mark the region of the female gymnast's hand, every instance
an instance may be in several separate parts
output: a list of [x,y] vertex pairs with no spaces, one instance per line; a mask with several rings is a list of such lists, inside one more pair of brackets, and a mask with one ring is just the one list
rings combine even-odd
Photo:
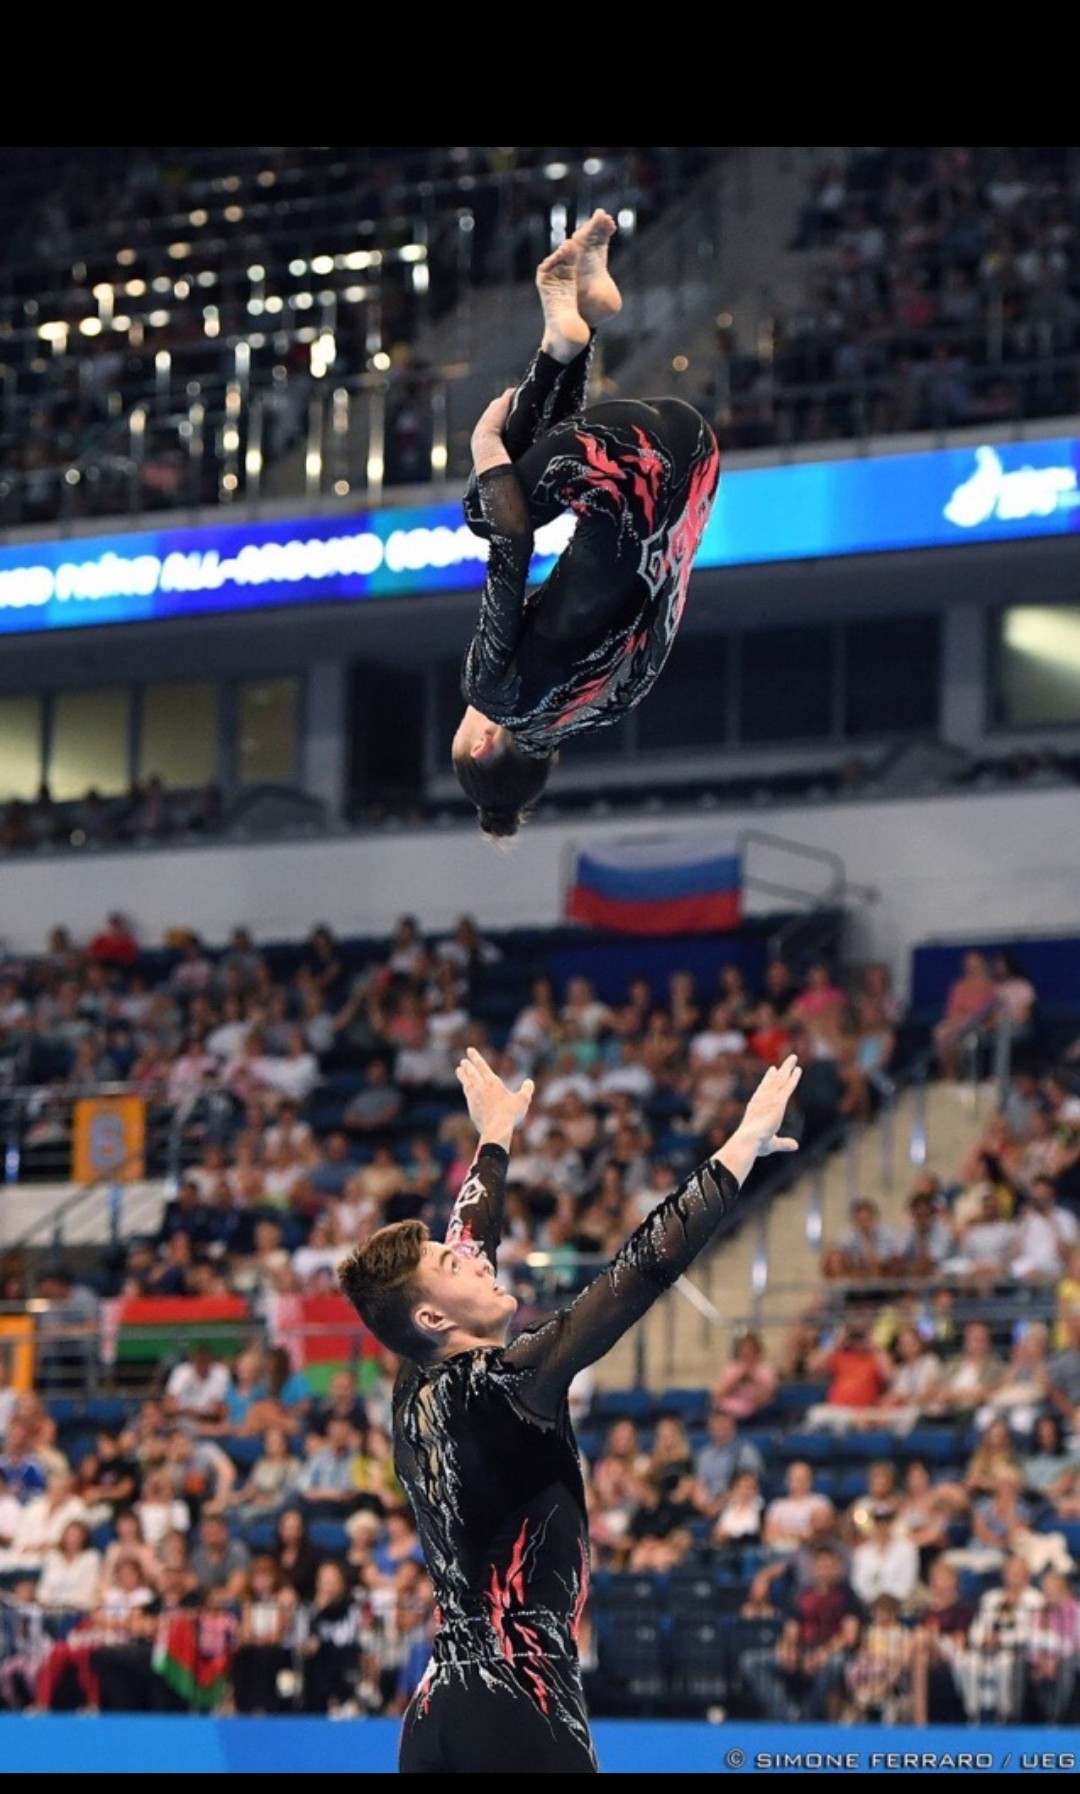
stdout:
[[481,1143],[503,1144],[508,1150],[514,1132],[527,1114],[535,1087],[532,1079],[526,1079],[519,1090],[512,1090],[494,1071],[475,1048],[470,1048],[455,1070],[466,1098],[469,1114],[480,1136]]
[[740,1123],[713,1158],[727,1169],[741,1186],[756,1159],[773,1153],[797,1151],[800,1142],[792,1136],[781,1136],[778,1132],[788,1102],[799,1082],[801,1070],[793,1053],[781,1065],[768,1068],[749,1100]]
[[801,1077],[801,1071],[795,1054],[790,1054],[780,1066],[769,1066],[748,1102],[738,1129],[756,1140],[756,1156],[761,1157],[772,1153],[798,1151],[799,1142],[796,1138],[780,1136],[777,1131],[782,1121],[786,1107]]
[[509,464],[511,459],[503,440],[503,434],[515,388],[506,389],[485,408],[472,433],[471,446],[475,471],[478,475],[497,465]]

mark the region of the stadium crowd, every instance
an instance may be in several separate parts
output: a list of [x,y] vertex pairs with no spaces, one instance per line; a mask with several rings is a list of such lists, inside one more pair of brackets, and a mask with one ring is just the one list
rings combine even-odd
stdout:
[[[723,382],[723,440],[733,448],[944,428],[1021,418],[1069,415],[1077,410],[1077,348],[1080,341],[1080,256],[1076,228],[1079,164],[1075,148],[920,147],[855,149],[817,165],[790,243],[807,261],[805,300],[798,306],[778,306],[765,352],[745,348],[723,313],[716,342]],[[713,386],[702,397],[715,407],[719,394]]]
[[[662,217],[707,167],[722,168],[723,149],[209,149],[9,151],[6,251],[1,257],[0,514],[10,524],[228,502],[245,493],[250,393],[259,397],[258,457],[271,469],[300,441],[329,369],[358,394],[373,380],[385,397],[383,456],[388,487],[431,480],[435,402],[445,378],[421,353],[423,327],[467,295],[528,279],[561,220],[605,204],[640,232]],[[1080,162],[1075,147],[916,146],[854,149],[817,165],[789,241],[808,266],[802,303],[780,305],[749,347],[726,311],[719,312],[713,373],[697,396],[729,450],[1065,415],[1076,412],[1080,281],[1075,220]],[[226,390],[243,393],[242,448],[222,449]],[[449,443],[452,469],[462,445]]]
[[[477,1045],[507,1077],[533,1076],[538,1095],[512,1151],[501,1271],[520,1295],[519,1326],[572,1295],[675,1179],[722,1142],[764,1067],[795,1049],[806,1067],[796,1120],[808,1145],[874,1116],[903,1068],[904,1015],[886,968],[768,962],[756,984],[732,961],[709,987],[686,971],[657,988],[644,973],[608,1001],[589,977],[510,967],[511,948],[467,917],[441,939],[404,914],[388,940],[356,946],[322,925],[288,951],[261,946],[240,926],[220,951],[191,936],[164,951],[145,948],[120,914],[84,944],[55,928],[42,955],[8,959],[0,969],[0,1060],[9,1112],[23,1116],[22,1176],[50,1175],[70,1147],[71,1095],[102,1084],[135,1093],[176,1123],[183,1153],[155,1229],[63,1263],[49,1253],[9,1257],[2,1270],[6,1313],[40,1298],[33,1387],[18,1389],[13,1358],[0,1358],[0,1696],[10,1707],[400,1713],[423,1671],[431,1635],[431,1588],[389,1453],[392,1358],[356,1331],[351,1357],[320,1380],[274,1332],[275,1302],[332,1292],[337,1258],[384,1221],[414,1215],[443,1227],[474,1150],[453,1072],[464,1046]],[[1069,1051],[1047,1053],[1040,1039],[1037,990],[1014,961],[968,954],[926,1046],[940,1078],[957,1076],[956,1037],[978,1050],[1001,1012],[1015,1025],[1016,1053],[1007,1092],[962,1163],[915,1178],[902,1231],[860,1196],[843,1237],[824,1242],[821,1290],[781,1338],[744,1333],[709,1389],[600,1391],[586,1375],[574,1387],[596,1569],[585,1648],[594,1710],[734,1710],[780,1717],[1067,1718],[1080,1656],[1080,1605],[1071,1588],[1080,1536],[1080,1087]],[[138,1386],[97,1367],[114,1303],[240,1297],[247,1322],[230,1340],[175,1331]]]
[[[229,502],[245,492],[248,446],[272,470],[300,439],[329,372],[359,393],[366,378],[385,392],[385,471],[389,485],[432,479],[432,371],[417,347],[422,329],[467,294],[530,279],[558,218],[602,204],[647,228],[720,151],[689,148],[203,147],[5,149],[4,249],[0,251],[0,518],[18,524]],[[241,450],[229,451],[221,434],[242,395]],[[255,439],[250,399],[262,421]]]

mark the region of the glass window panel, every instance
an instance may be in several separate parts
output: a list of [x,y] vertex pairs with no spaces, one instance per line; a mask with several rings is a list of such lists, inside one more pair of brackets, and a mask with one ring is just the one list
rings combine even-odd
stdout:
[[92,787],[103,795],[114,795],[127,791],[130,782],[129,747],[130,690],[122,687],[57,695],[53,703],[48,782],[55,801],[68,801],[82,797]]
[[1080,722],[1080,606],[1021,605],[1008,608],[1001,617],[998,662],[997,720],[1005,727],[1042,726]]
[[291,784],[296,780],[298,732],[299,678],[289,677],[245,682],[239,688],[239,742],[238,765],[240,784],[247,785],[267,782]]
[[217,781],[218,769],[219,688],[212,682],[172,682],[147,688],[143,691],[139,760],[139,778],[160,777],[168,788],[198,788]]
[[741,641],[740,738],[745,743],[825,738],[831,734],[834,636],[830,626],[806,626],[745,633]]
[[727,740],[728,718],[728,638],[678,637],[669,659],[639,712],[639,743],[642,750],[692,748],[721,745]]
[[32,799],[36,797],[43,777],[42,754],[42,699],[38,696],[0,698],[0,801]]
[[939,722],[940,624],[935,616],[862,620],[846,629],[845,688],[845,735],[857,737],[904,731],[935,731]]

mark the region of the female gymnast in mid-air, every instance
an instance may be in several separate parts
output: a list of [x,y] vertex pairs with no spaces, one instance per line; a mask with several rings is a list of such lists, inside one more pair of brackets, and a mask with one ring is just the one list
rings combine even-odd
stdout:
[[798,1145],[777,1133],[801,1074],[794,1055],[766,1071],[729,1140],[651,1211],[604,1271],[567,1307],[506,1343],[517,1300],[495,1281],[510,1145],[534,1094],[531,1079],[512,1092],[474,1048],[457,1069],[479,1142],[441,1245],[418,1219],[385,1225],[338,1267],[340,1285],[376,1338],[402,1359],[392,1399],[395,1470],[414,1510],[438,1611],[430,1664],[404,1717],[399,1759],[401,1773],[595,1773],[598,1768],[584,1704],[576,1638],[588,1591],[589,1553],[585,1491],[566,1395],[574,1375],[603,1356],[687,1268],[733,1203],[756,1158]]
[[[585,401],[595,330],[623,304],[608,265],[608,245],[617,225],[600,209],[539,265],[536,279],[545,321],[542,342],[521,385],[507,390],[486,408],[472,435],[473,469],[465,496],[466,521],[491,543],[478,623],[464,662],[461,691],[468,707],[452,741],[456,775],[488,836],[511,836],[543,789],[553,758],[568,738],[616,721],[645,697],[668,658],[684,606],[689,575],[717,489],[721,456],[711,427],[691,405],[677,398]],[[532,593],[525,591],[535,530],[570,511],[575,532],[546,580]]]

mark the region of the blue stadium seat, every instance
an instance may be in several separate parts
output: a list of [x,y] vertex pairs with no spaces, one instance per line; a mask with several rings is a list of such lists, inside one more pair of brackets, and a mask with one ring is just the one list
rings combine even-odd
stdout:
[[263,1452],[263,1440],[261,1436],[231,1438],[223,1441],[223,1448],[238,1470],[247,1470],[254,1464]]
[[96,1433],[81,1427],[78,1431],[59,1430],[57,1442],[59,1447],[64,1453],[73,1469],[77,1469],[81,1459],[96,1452]]
[[691,1168],[699,1161],[700,1155],[697,1139],[678,1130],[670,1129],[659,1134],[656,1139],[653,1150],[656,1156],[666,1162],[676,1175]]
[[766,1458],[777,1450],[778,1446],[782,1443],[783,1435],[777,1427],[765,1430],[755,1428],[740,1432],[740,1438],[755,1447]]
[[695,1618],[685,1615],[673,1626],[668,1644],[667,1665],[673,1692],[683,1699],[706,1705],[723,1701],[727,1697],[734,1661],[730,1626],[705,1617]]
[[50,1397],[44,1402],[48,1412],[60,1429],[76,1421],[85,1418],[84,1403],[80,1400],[68,1397]]
[[971,1568],[963,1568],[958,1571],[958,1591],[960,1598],[977,1604],[982,1594],[991,1588],[1000,1585],[1000,1574],[994,1571],[978,1571]]
[[684,1564],[673,1568],[669,1573],[667,1604],[669,1613],[675,1618],[681,1613],[709,1614],[716,1606],[719,1584],[717,1572],[709,1565]]
[[111,1430],[121,1428],[128,1418],[132,1403],[124,1398],[115,1396],[101,1396],[90,1399],[86,1404],[84,1418],[92,1427]]
[[264,1553],[270,1551],[274,1546],[276,1534],[276,1522],[272,1519],[261,1519],[247,1522],[241,1529],[242,1539],[253,1553]]
[[342,1521],[324,1517],[318,1517],[311,1520],[309,1526],[309,1534],[312,1544],[319,1550],[338,1556],[346,1555],[349,1548],[349,1535],[345,1525]]
[[775,1449],[787,1461],[803,1459],[814,1464],[825,1463],[835,1460],[838,1454],[837,1442],[829,1432],[805,1432],[795,1431],[780,1439]]
[[600,1588],[595,1577],[592,1586],[594,1602],[598,1610],[602,1608],[609,1612],[636,1610],[658,1612],[663,1608],[667,1593],[669,1573],[660,1571],[638,1572],[621,1571],[612,1573],[609,1581]]
[[436,1131],[448,1114],[456,1113],[456,1104],[450,1099],[443,1101],[431,1101],[410,1105],[397,1124],[397,1131],[404,1133],[413,1133],[427,1130]]
[[708,1410],[709,1392],[706,1388],[670,1388],[655,1396],[657,1411],[678,1416],[688,1425],[695,1421],[704,1422]]
[[667,1627],[662,1617],[647,1610],[628,1609],[617,1615],[611,1614],[597,1624],[597,1655],[598,1669],[605,1682],[605,1698],[614,1706],[625,1706],[637,1710],[660,1700],[665,1692]]
[[591,1410],[591,1418],[595,1421],[608,1421],[619,1418],[629,1418],[639,1423],[648,1419],[653,1411],[656,1399],[653,1393],[645,1389],[633,1388],[622,1390],[601,1390],[595,1395]]
[[773,1397],[773,1404],[783,1410],[789,1415],[794,1412],[805,1413],[811,1406],[824,1400],[828,1387],[820,1383],[800,1382],[780,1383]]
[[896,1443],[906,1459],[938,1464],[950,1462],[962,1454],[962,1435],[960,1430],[952,1426],[917,1426],[901,1440]]
[[837,1456],[858,1459],[893,1459],[900,1454],[901,1443],[892,1432],[884,1429],[864,1432],[852,1431],[837,1442]]

